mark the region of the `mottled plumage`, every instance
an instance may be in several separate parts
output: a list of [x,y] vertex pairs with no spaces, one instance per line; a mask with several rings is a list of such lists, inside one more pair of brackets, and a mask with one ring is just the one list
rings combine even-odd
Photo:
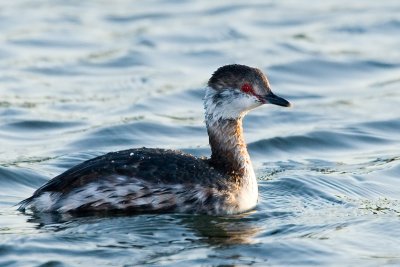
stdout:
[[[49,211],[76,212],[88,210],[117,210],[129,210],[133,212],[150,211],[170,211],[216,213],[218,209],[213,208],[218,201],[222,207],[224,201],[230,193],[230,177],[216,170],[204,159],[200,159],[188,154],[179,151],[158,149],[140,148],[110,153],[84,162],[70,169],[54,178],[35,192],[32,197],[21,203],[23,208],[27,205],[46,192],[51,192],[55,197],[52,205],[46,208],[36,207],[37,211]],[[76,204],[71,204],[71,198],[77,200]],[[198,209],[193,209],[193,203],[197,203]],[[153,198],[145,201],[142,200],[149,197]]]

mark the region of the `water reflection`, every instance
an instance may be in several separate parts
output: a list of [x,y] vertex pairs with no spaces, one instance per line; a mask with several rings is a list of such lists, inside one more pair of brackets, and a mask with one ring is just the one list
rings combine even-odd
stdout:
[[224,217],[218,217],[202,215],[194,216],[186,216],[182,219],[182,223],[184,224],[192,230],[204,241],[211,245],[222,245],[245,244],[255,243],[254,238],[262,229],[249,217],[250,213],[235,215]]
[[[214,246],[224,245],[245,244],[250,244],[255,242],[254,237],[263,229],[250,217],[253,212],[243,214],[220,217],[205,215],[191,215],[175,214],[153,215],[133,215],[129,216],[122,214],[115,214],[111,217],[107,214],[101,214],[86,216],[74,216],[70,214],[46,213],[34,213],[28,212],[24,214],[27,216],[26,222],[30,224],[34,224],[33,228],[49,231],[61,231],[73,227],[79,227],[84,224],[89,230],[91,224],[95,224],[99,223],[104,224],[104,230],[109,229],[110,223],[117,218],[122,230],[126,230],[125,225],[129,225],[129,222],[141,220],[144,216],[146,220],[152,220],[152,224],[146,230],[144,225],[139,225],[135,230],[135,224],[130,225],[130,229],[133,233],[139,231],[146,232],[150,230],[155,232],[160,231],[166,227],[171,228],[175,224],[183,227],[191,232],[202,241]],[[120,232],[117,225],[112,226],[116,232]],[[166,216],[172,219],[165,221]],[[154,227],[155,224],[160,227]],[[99,227],[96,224],[95,228]]]

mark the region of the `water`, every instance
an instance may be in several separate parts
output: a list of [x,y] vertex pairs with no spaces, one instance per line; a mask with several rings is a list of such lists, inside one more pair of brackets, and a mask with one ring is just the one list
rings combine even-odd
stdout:
[[[145,264],[179,266],[206,265],[300,265],[365,266],[400,265],[400,5],[397,1],[325,1],[321,4],[284,1],[4,1],[0,5],[0,262],[0,266],[128,266]],[[209,155],[208,141],[203,123],[202,88],[213,71],[219,66],[234,62],[259,67],[268,73],[274,91],[293,102],[294,108],[264,107],[249,114],[245,121],[245,134],[259,182],[260,200],[255,211],[236,216],[214,217],[174,214],[104,217],[79,217],[21,214],[13,206],[53,176],[82,161],[110,151],[143,146],[182,149],[196,155]]]

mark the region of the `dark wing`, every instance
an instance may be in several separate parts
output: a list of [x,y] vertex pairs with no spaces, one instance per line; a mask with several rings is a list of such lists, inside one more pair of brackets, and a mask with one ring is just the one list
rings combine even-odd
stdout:
[[112,179],[116,176],[134,177],[142,179],[148,182],[159,184],[194,184],[219,186],[214,182],[222,179],[215,179],[223,176],[208,165],[206,160],[200,159],[180,151],[159,149],[139,148],[109,153],[86,161],[68,170],[52,179],[34,192],[33,196],[20,203],[22,209],[29,204],[31,200],[45,192],[57,192],[65,194],[83,185],[102,179]]

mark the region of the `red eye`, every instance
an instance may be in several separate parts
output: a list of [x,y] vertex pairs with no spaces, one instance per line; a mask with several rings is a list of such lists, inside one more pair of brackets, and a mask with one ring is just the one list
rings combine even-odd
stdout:
[[249,93],[253,94],[254,93],[253,90],[252,86],[250,84],[246,83],[242,85],[241,90],[245,93]]

